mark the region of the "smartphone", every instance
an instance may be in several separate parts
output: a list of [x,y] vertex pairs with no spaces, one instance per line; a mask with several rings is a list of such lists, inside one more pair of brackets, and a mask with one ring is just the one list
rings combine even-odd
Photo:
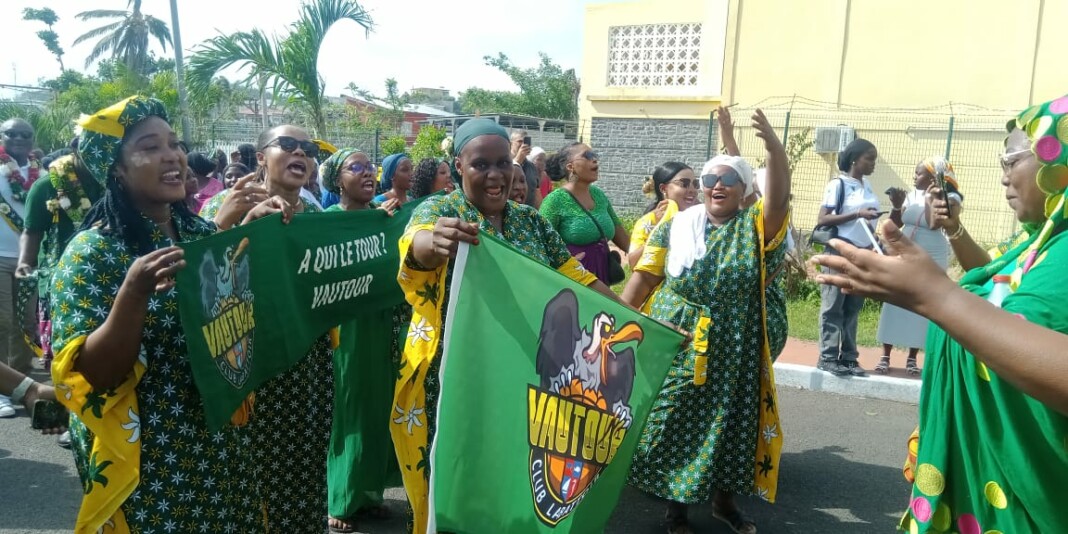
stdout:
[[58,428],[66,428],[69,424],[69,411],[61,404],[57,401],[40,399],[34,402],[31,420],[31,429],[40,430]]
[[948,192],[946,188],[946,184],[944,174],[943,172],[938,172],[935,177],[937,185],[941,192],[941,197],[947,207],[947,209],[949,205]]
[[530,136],[527,136],[523,137],[523,144],[527,146],[529,146],[532,144],[532,140]]
[[880,217],[885,215],[890,212],[887,211],[878,211],[876,215]]

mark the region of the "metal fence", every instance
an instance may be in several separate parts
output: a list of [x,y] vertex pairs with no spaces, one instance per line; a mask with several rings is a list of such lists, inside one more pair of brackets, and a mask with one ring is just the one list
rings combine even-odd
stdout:
[[[855,135],[875,143],[879,153],[876,171],[871,177],[873,187],[887,209],[890,203],[883,191],[894,185],[911,191],[916,166],[924,157],[945,155],[953,165],[964,196],[963,222],[978,241],[993,244],[1015,232],[1018,224],[1005,200],[998,157],[1003,151],[1006,121],[1017,112],[985,109],[970,106],[949,105],[925,109],[886,109],[837,106],[791,98],[780,98],[730,108],[741,154],[757,167],[765,158],[764,148],[751,125],[751,115],[757,107],[763,110],[790,150],[794,144],[813,141],[817,128],[845,126],[855,129]],[[661,162],[679,158],[696,167],[721,150],[716,118],[711,115],[706,122],[682,121],[677,131],[666,127],[659,121],[648,129],[648,136],[657,137],[658,129],[669,131],[670,148],[664,148],[664,140],[621,143],[611,137],[613,128],[595,127],[596,119],[580,123],[579,137],[585,142],[626,148],[626,150],[602,150],[602,175],[618,180],[630,166],[624,159]],[[814,227],[828,181],[838,176],[835,152],[819,153],[812,146],[799,154],[795,161],[792,183],[794,225],[803,231]],[[640,179],[653,173],[651,165],[640,177],[626,178],[626,187],[641,190]]]
[[[210,152],[220,148],[225,154],[229,154],[241,144],[248,143],[255,144],[263,128],[259,118],[253,120],[237,119],[221,121],[194,127],[194,149]],[[327,123],[327,135],[320,137],[338,147],[355,147],[364,151],[376,162],[380,162],[385,156],[382,152],[383,145],[388,138],[403,135],[400,129],[354,129]],[[274,120],[273,124],[283,123]]]

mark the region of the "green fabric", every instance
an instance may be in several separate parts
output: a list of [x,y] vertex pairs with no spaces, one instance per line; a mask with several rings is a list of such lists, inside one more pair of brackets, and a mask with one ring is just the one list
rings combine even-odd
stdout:
[[154,98],[134,96],[115,104],[90,116],[85,116],[78,122],[82,128],[78,148],[79,155],[96,180],[102,185],[106,184],[111,166],[116,162],[121,160],[122,141],[127,129],[152,116],[156,116],[168,121],[166,109],[162,102]]
[[[25,230],[43,234],[38,261],[38,269],[45,276],[38,276],[40,297],[47,297],[50,281],[47,275],[61,256],[64,248],[75,232],[76,228],[68,215],[61,209],[55,214],[48,210],[47,202],[58,197],[55,187],[49,179],[39,179],[30,188],[26,201]],[[90,201],[95,202],[100,196],[101,191],[98,184],[94,182],[89,184],[83,184]]]
[[[910,510],[901,527],[914,532],[975,532],[1036,533],[1060,532],[1068,522],[1068,508],[1058,505],[1059,496],[1068,495],[1068,419],[1000,378],[933,323],[928,338],[919,416],[920,435],[916,474]],[[1052,237],[1040,251],[1040,259],[1023,277],[1018,289],[1004,300],[1001,308],[1034,323],[1068,335],[1068,314],[1063,313],[1068,299],[1068,285],[1064,284],[1064,273],[1068,267],[1068,235],[1061,233]],[[1014,272],[1037,235],[1032,237],[987,266],[969,271],[961,282],[965,289],[984,297],[990,293],[993,274]],[[1057,227],[1064,228],[1062,217]]]
[[404,301],[394,277],[399,260],[395,244],[408,221],[404,210],[391,217],[375,209],[359,212],[297,214],[287,226],[275,215],[183,246],[190,268],[178,272],[177,281],[182,301],[181,311],[194,372],[204,398],[207,420],[214,429],[224,424],[249,393],[259,385],[295,365],[317,338],[346,318],[392,307]]
[[[176,532],[223,532],[230,528],[237,532],[262,532],[261,516],[248,514],[249,509],[259,509],[261,488],[257,484],[249,429],[228,426],[218,431],[209,430],[201,409],[202,398],[196,388],[186,353],[186,345],[177,311],[179,294],[173,291],[154,294],[149,300],[139,354],[147,369],[137,385],[138,411],[131,419],[129,428],[140,436],[142,465],[139,486],[121,507],[132,532],[156,532],[171,524]],[[137,257],[118,235],[91,229],[76,235],[58,263],[52,295],[53,343],[59,352],[71,341],[95,331],[107,317],[128,270]],[[75,463],[83,480],[91,474],[89,453],[93,437],[73,412],[70,426]],[[181,230],[181,239],[197,239],[215,231],[211,225],[195,222]],[[173,243],[157,230],[151,235],[153,250],[168,246]]]
[[[559,188],[544,198],[540,208],[541,213],[569,245],[587,245],[602,239],[602,233],[571,195],[564,188]],[[595,204],[594,209],[590,210],[607,239],[612,241],[617,227],[622,225],[607,196],[597,186],[590,186],[590,192]]]
[[467,121],[457,128],[453,139],[452,156],[457,157],[462,151],[466,144],[477,137],[485,135],[493,135],[501,137],[507,141],[509,138],[507,131],[501,126],[493,120],[482,118],[475,118]]
[[[440,532],[602,532],[624,486],[628,465],[648,408],[659,387],[668,364],[682,338],[677,333],[553,271],[484,231],[479,245],[463,249],[453,268],[451,312],[445,327],[438,429],[431,457],[432,515]],[[592,347],[596,359],[589,364],[582,353]],[[513,284],[513,273],[522,273],[523,284]],[[608,365],[607,376],[601,373],[601,365]],[[575,381],[565,379],[571,369]]]
[[319,172],[322,179],[323,187],[332,193],[336,194],[340,194],[340,187],[338,183],[338,179],[342,170],[343,163],[353,154],[360,152],[359,150],[352,148],[342,148],[323,161],[319,168]]
[[[757,227],[762,211],[750,206],[720,228],[708,222],[706,228],[707,252],[677,278],[668,274],[652,302],[650,317],[671,323],[707,341],[707,352],[699,351],[693,342],[677,353],[647,421],[631,472],[631,484],[642,490],[675,502],[698,503],[710,501],[716,489],[740,495],[760,494],[754,479],[754,454],[763,429],[759,428],[763,332],[761,297],[760,238]],[[646,245],[646,255],[656,256],[656,249],[669,249],[669,235],[677,217],[658,225]],[[787,322],[774,320],[770,313],[766,331],[773,354],[785,344]],[[785,245],[766,251],[767,272],[775,272],[785,259]],[[695,382],[701,366],[696,362],[707,359],[707,380],[702,386]],[[710,325],[699,327],[700,318],[711,318]]]

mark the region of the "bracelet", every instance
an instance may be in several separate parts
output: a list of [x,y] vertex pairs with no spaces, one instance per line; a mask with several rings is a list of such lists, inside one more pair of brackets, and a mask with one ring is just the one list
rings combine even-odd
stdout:
[[955,241],[959,239],[963,234],[965,230],[964,229],[963,225],[959,225],[957,230],[952,234],[947,236],[950,241]]
[[892,207],[891,212],[900,212],[903,210],[900,208],[896,208]]
[[14,404],[22,404],[26,393],[31,385],[33,385],[35,382],[31,377],[25,377],[22,381],[13,391],[10,397]]

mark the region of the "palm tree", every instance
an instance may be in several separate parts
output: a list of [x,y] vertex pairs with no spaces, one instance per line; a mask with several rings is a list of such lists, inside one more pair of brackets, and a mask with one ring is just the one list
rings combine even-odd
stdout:
[[190,92],[206,91],[214,76],[224,69],[235,66],[250,70],[246,81],[258,81],[262,90],[270,86],[275,94],[286,98],[290,104],[303,112],[313,124],[317,134],[321,136],[326,134],[324,107],[324,83],[317,70],[318,55],[327,31],[336,23],[346,19],[354,21],[369,31],[374,24],[370,16],[355,0],[312,0],[302,5],[299,19],[291,25],[289,33],[282,38],[270,38],[258,29],[229,35],[220,35],[203,43],[191,58],[188,79]]
[[141,11],[141,0],[128,0],[129,11],[111,10],[95,10],[82,12],[76,15],[79,20],[86,21],[98,19],[119,19],[83,34],[74,41],[75,45],[93,39],[100,38],[85,62],[86,67],[109,51],[113,57],[120,59],[125,63],[131,72],[142,74],[148,61],[150,38],[157,39],[165,52],[172,42],[169,29],[165,22],[150,15],[144,15]]
[[188,145],[190,142],[190,129],[188,99],[186,91],[186,86],[184,72],[184,63],[181,41],[178,12],[177,0],[170,0],[171,15],[173,32],[173,44],[175,55],[175,61],[176,77],[179,100],[182,130],[182,139]]

